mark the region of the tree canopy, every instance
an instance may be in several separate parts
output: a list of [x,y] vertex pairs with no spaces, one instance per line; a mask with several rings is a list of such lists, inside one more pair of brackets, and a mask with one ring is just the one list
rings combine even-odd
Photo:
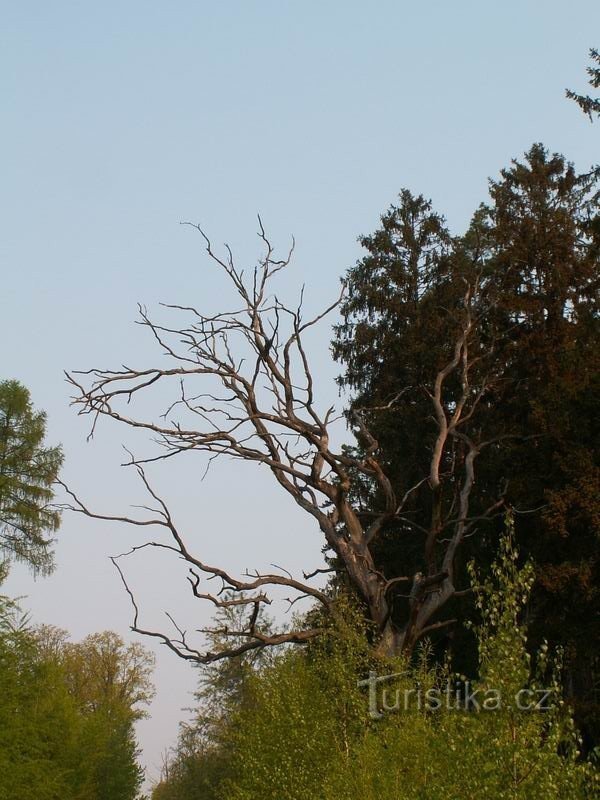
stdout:
[[59,446],[49,447],[45,445],[46,417],[44,412],[34,410],[28,390],[18,382],[13,380],[0,382],[0,549],[5,557],[27,563],[37,572],[47,573],[53,569],[52,535],[60,526],[60,512],[50,506],[53,495],[53,485],[57,479],[63,460],[62,450]]
[[94,634],[79,643],[69,642],[66,632],[50,627],[33,628],[14,602],[0,597],[0,800],[137,800],[144,773],[138,762],[139,751],[133,727],[153,693],[150,681],[153,660],[152,655],[138,644],[127,645],[113,632]]
[[[426,530],[443,539],[446,519],[461,498],[460,469],[475,444],[476,476],[471,494],[471,513],[482,518],[465,548],[485,562],[496,547],[499,522],[485,513],[499,493],[505,505],[515,508],[517,533],[525,551],[536,559],[537,577],[531,633],[540,640],[544,635],[567,647],[581,682],[589,687],[594,660],[600,607],[598,560],[600,529],[598,435],[599,344],[600,174],[597,168],[578,174],[565,158],[537,144],[490,183],[490,200],[476,211],[468,231],[453,238],[429,202],[403,191],[399,203],[383,216],[380,230],[360,240],[368,253],[347,273],[348,294],[342,307],[344,322],[338,328],[333,350],[345,369],[339,381],[351,391],[351,409],[360,408],[380,448],[381,457],[400,494],[426,474],[429,456],[440,436],[431,411],[430,395],[440,366],[448,358],[449,330],[460,312],[462,287],[477,269],[481,288],[476,352],[471,342],[472,371],[450,389],[449,409],[459,408],[467,377],[472,403],[461,431],[444,453],[440,483],[423,480],[411,498],[411,532],[390,520],[376,550],[376,566],[390,576],[428,569],[432,554]],[[362,503],[375,509],[381,501],[374,484],[363,484]],[[461,618],[467,613],[464,600],[451,610]],[[406,614],[406,599],[400,597],[394,613]]]
[[[511,533],[502,538],[500,551],[488,577],[470,572],[482,620],[474,627],[478,656],[478,673],[470,685],[446,666],[436,668],[429,661],[426,647],[412,666],[402,659],[377,660],[368,646],[358,609],[347,605],[345,616],[303,651],[281,653],[244,676],[243,690],[218,727],[218,735],[201,747],[187,747],[189,740],[182,739],[152,793],[153,800],[211,800],[224,796],[240,799],[305,800],[311,796],[333,800],[361,796],[373,800],[442,800],[461,797],[536,800],[541,796],[580,800],[598,792],[598,776],[592,766],[579,758],[580,740],[561,701],[560,672],[555,658],[543,647],[532,662],[526,649],[527,629],[522,619],[533,577],[532,564],[519,565]],[[544,696],[544,710],[534,708]]]

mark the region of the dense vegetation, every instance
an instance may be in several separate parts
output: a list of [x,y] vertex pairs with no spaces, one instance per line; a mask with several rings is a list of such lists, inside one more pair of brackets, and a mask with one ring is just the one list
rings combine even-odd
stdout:
[[142,706],[150,700],[152,693],[150,679],[153,658],[140,644],[125,645],[120,637],[110,632],[90,635],[78,643],[70,642],[65,632],[57,629],[32,627],[15,603],[4,597],[0,597],[0,800],[135,800],[144,775],[139,763],[133,723],[144,714]]
[[[210,714],[184,727],[178,744],[153,795],[153,800],[208,800],[224,796],[245,800],[259,797],[274,800],[339,799],[360,796],[377,800],[404,800],[422,798],[581,798],[594,796],[600,785],[593,767],[579,760],[580,741],[561,698],[558,664],[543,646],[533,662],[527,651],[527,632],[520,620],[534,578],[531,564],[518,569],[511,537],[506,536],[490,577],[480,584],[472,572],[481,619],[474,631],[478,654],[478,677],[470,687],[446,665],[432,667],[426,647],[412,666],[400,659],[385,661],[375,659],[363,631],[360,614],[342,603],[343,612],[324,638],[303,651],[287,651],[264,663],[236,662],[204,676],[204,692],[220,699]],[[364,678],[371,669],[379,676],[392,675],[375,693],[375,706],[368,703]],[[551,690],[542,710],[525,708],[534,697],[536,704],[543,696],[541,686]],[[521,711],[514,702],[526,698]]]

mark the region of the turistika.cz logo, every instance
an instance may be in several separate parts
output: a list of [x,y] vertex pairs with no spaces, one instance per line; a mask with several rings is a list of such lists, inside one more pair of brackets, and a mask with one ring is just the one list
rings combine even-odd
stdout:
[[502,690],[486,687],[475,688],[468,680],[447,681],[446,685],[423,688],[417,684],[409,688],[395,687],[389,684],[395,679],[403,677],[407,673],[397,673],[379,676],[376,672],[370,670],[368,678],[358,681],[357,686],[368,688],[369,715],[374,719],[380,719],[386,714],[414,709],[430,711],[446,710],[479,712],[484,711],[497,711],[503,708],[514,709],[521,711],[548,711],[554,707],[552,701],[553,689],[545,689],[523,688],[509,698],[504,698]]

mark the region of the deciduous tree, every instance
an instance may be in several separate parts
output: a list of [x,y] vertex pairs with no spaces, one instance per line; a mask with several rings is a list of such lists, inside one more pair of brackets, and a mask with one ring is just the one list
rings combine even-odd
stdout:
[[[143,308],[140,322],[148,328],[172,364],[148,369],[93,370],[69,374],[80,413],[93,417],[93,430],[102,416],[153,434],[162,447],[154,457],[130,458],[157,510],[141,517],[95,513],[71,491],[70,508],[97,518],[164,530],[169,542],[148,541],[144,546],[175,554],[188,563],[192,594],[219,607],[245,606],[248,610],[244,627],[228,633],[237,643],[214,652],[194,646],[182,630],[174,637],[142,627],[134,595],[134,630],[156,637],[183,658],[204,663],[273,645],[306,642],[320,634],[319,626],[266,632],[259,623],[259,608],[271,602],[270,590],[280,586],[292,591],[292,598],[310,597],[330,612],[336,612],[332,597],[312,581],[322,569],[297,578],[283,571],[237,575],[192,553],[171,512],[152,485],[146,472],[148,462],[196,451],[212,459],[226,455],[268,469],[276,482],[321,528],[327,548],[363,602],[381,652],[411,651],[419,638],[451,621],[435,618],[455,592],[456,554],[476,523],[469,510],[476,456],[495,441],[465,428],[488,389],[489,376],[483,368],[474,373],[472,367],[488,363],[491,350],[482,335],[481,323],[494,299],[488,292],[477,247],[465,254],[465,278],[455,299],[455,310],[446,325],[447,338],[429,389],[429,404],[437,425],[436,445],[427,470],[414,485],[393,483],[380,458],[380,449],[361,409],[354,410],[350,421],[364,446],[361,453],[334,446],[334,424],[340,417],[332,406],[321,410],[304,340],[306,332],[337,307],[339,300],[311,319],[304,319],[302,306],[284,305],[271,288],[279,272],[289,265],[290,256],[278,260],[261,226],[264,257],[248,275],[236,265],[230,251],[219,257],[204,236],[209,256],[226,274],[240,304],[231,310],[207,314],[188,306],[169,306],[170,311],[189,317],[184,324],[154,322]],[[426,532],[425,570],[385,575],[375,562],[374,549],[385,526],[396,519],[408,539],[416,529],[408,506],[414,493],[426,480],[439,487],[445,478],[446,451],[460,449],[454,480],[458,487],[456,504]],[[151,418],[135,415],[136,401],[159,384],[174,385],[176,393],[168,410]],[[363,507],[356,490],[363,482],[379,487],[378,507]],[[409,597],[407,612],[402,619],[392,614],[394,597],[402,587]],[[491,514],[503,503],[499,492],[477,518]],[[220,582],[220,589],[212,590],[211,578]],[[128,589],[120,563],[114,560]]]

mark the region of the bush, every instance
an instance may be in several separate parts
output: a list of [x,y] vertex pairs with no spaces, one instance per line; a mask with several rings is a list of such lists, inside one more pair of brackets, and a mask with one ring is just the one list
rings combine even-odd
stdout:
[[[550,658],[544,646],[532,665],[526,646],[526,630],[520,620],[534,579],[531,564],[519,569],[510,527],[488,580],[482,582],[471,570],[481,620],[474,629],[479,651],[479,678],[471,683],[445,667],[432,667],[424,644],[417,663],[377,660],[369,649],[358,614],[345,607],[328,634],[304,651],[290,650],[247,677],[236,710],[229,714],[226,729],[217,745],[189,757],[206,779],[210,774],[210,791],[197,797],[229,796],[235,800],[355,800],[439,800],[479,798],[494,800],[552,798],[590,798],[600,791],[600,780],[590,764],[581,760],[577,733],[560,691],[560,657]],[[193,797],[182,791],[169,796],[167,780],[154,797]],[[388,678],[379,682],[365,681],[365,674]],[[532,709],[549,691],[541,710]]]

